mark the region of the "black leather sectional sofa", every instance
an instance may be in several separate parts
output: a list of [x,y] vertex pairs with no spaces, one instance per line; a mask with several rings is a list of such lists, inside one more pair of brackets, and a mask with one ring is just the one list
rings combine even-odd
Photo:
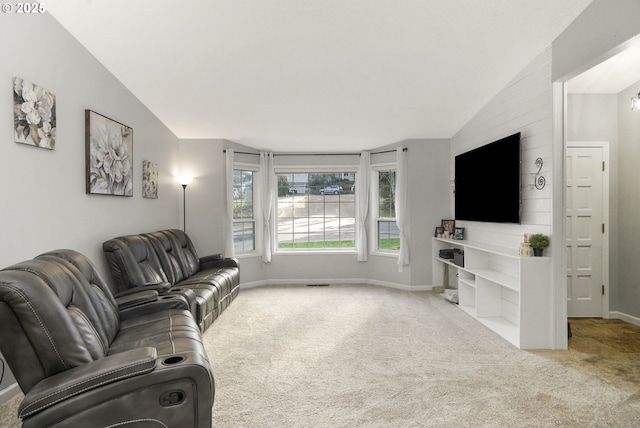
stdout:
[[73,250],[57,250],[0,270],[0,349],[25,395],[18,411],[25,427],[63,426],[68,427],[211,427],[214,395],[214,383],[208,359],[202,342],[200,327],[189,309],[189,293],[158,291],[151,288],[125,291],[116,298],[90,260]]
[[238,260],[229,258],[223,258],[219,255],[199,257],[191,240],[187,234],[177,228],[150,233],[123,236],[111,239],[103,243],[103,249],[119,294],[132,290],[138,290],[142,287],[156,289],[162,292],[169,290],[175,293],[184,293],[187,297],[191,294],[195,295],[195,315],[200,329],[203,333],[234,299],[239,294],[240,273]]
[[172,229],[145,234],[119,237],[103,243],[104,252],[115,281],[108,285],[89,258],[73,250],[55,250],[0,270],[0,349],[25,396],[18,408],[24,427],[211,427],[214,396],[214,380],[202,340],[202,334],[239,293],[239,267],[236,259],[225,259],[218,255],[199,258],[189,237],[183,231]]

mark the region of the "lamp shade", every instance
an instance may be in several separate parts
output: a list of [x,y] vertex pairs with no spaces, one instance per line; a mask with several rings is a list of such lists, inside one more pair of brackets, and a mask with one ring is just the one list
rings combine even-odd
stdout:
[[189,185],[193,180],[193,177],[189,176],[179,176],[178,178],[177,176],[177,181],[180,185],[185,186]]

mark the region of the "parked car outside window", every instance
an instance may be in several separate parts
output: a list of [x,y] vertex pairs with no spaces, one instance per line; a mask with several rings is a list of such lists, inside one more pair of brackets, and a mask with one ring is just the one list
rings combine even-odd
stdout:
[[324,195],[327,194],[332,194],[337,195],[342,193],[344,189],[340,186],[329,186],[320,190],[320,194]]

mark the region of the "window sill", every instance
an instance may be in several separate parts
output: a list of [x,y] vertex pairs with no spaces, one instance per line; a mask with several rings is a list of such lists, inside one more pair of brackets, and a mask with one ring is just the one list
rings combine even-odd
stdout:
[[262,255],[262,254],[256,251],[255,251],[248,253],[237,254],[233,257],[240,259],[247,258],[261,257]]
[[378,251],[374,251],[370,254],[373,256],[377,256],[393,258],[397,258],[399,255],[399,251],[393,252]]
[[352,249],[338,250],[325,250],[312,249],[308,250],[276,250],[272,253],[275,255],[329,255],[356,255],[357,251]]

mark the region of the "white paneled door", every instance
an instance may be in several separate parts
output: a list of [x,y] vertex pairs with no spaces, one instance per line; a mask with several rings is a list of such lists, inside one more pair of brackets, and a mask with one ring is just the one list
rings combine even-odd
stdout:
[[566,217],[567,284],[568,304],[568,317],[603,317],[604,313],[603,300],[605,287],[603,263],[604,219],[603,196],[604,168],[604,147],[567,147],[566,156],[566,196],[567,200]]

